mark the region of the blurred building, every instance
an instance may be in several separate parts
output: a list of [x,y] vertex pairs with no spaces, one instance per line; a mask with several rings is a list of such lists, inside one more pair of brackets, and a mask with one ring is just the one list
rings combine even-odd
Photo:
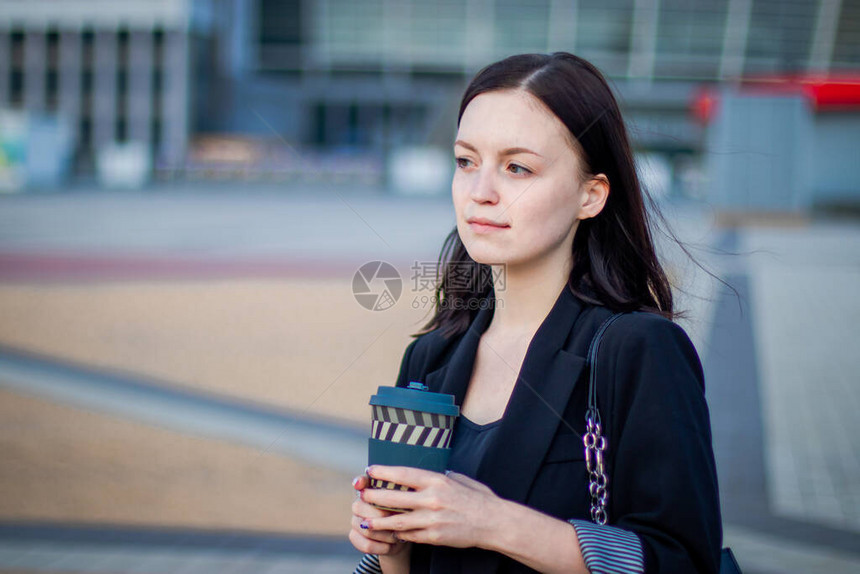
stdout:
[[458,98],[468,79],[484,64],[514,53],[568,50],[591,60],[612,79],[624,105],[637,146],[669,167],[673,188],[696,179],[688,173],[707,138],[689,110],[700,83],[734,83],[744,76],[774,73],[860,69],[860,3],[835,0],[371,0],[221,0],[214,3],[213,28],[220,48],[208,66],[220,97],[198,107],[197,125],[206,130],[277,133],[289,141],[307,146],[375,148],[385,151],[407,145],[435,144],[448,148],[454,128]]
[[[707,137],[689,109],[701,83],[731,84],[748,75],[860,70],[860,3],[841,0],[129,0],[121,2],[98,0],[0,0],[0,106],[58,109],[75,118],[77,165],[83,166],[104,141],[144,140],[161,167],[205,160],[209,153],[188,153],[189,135],[219,134],[200,148],[221,151],[239,145],[263,164],[289,164],[284,177],[294,177],[307,162],[296,160],[297,150],[314,149],[323,154],[370,153],[355,165],[370,165],[366,157],[384,159],[407,146],[451,146],[459,95],[470,77],[484,64],[514,53],[568,50],[592,61],[611,78],[621,98],[638,149],[650,153],[661,173],[669,175],[668,188],[695,187],[695,166]],[[256,147],[253,139],[267,140],[276,151]],[[224,135],[241,134],[237,141],[223,141]]]
[[36,117],[53,114],[60,116],[72,128],[72,163],[79,174],[93,171],[99,153],[118,143],[137,142],[150,157],[169,163],[182,161],[188,144],[190,71],[189,46],[193,13],[191,0],[0,0],[0,108],[24,110]]

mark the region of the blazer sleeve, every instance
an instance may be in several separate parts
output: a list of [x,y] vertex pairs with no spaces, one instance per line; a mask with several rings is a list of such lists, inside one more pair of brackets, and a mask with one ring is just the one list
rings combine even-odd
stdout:
[[722,533],[717,478],[712,447],[709,413],[704,394],[704,374],[698,354],[685,331],[673,322],[653,314],[636,313],[638,320],[626,315],[608,330],[598,357],[598,378],[612,382],[609,388],[599,386],[598,404],[608,431],[609,505],[610,523],[615,527],[634,533],[641,542],[645,573],[696,572],[714,574],[718,573]]
[[[418,339],[414,339],[406,348],[404,352],[395,386],[399,387],[403,387],[407,386],[409,381],[410,363]],[[354,574],[382,574],[378,556],[379,555],[364,553],[354,571]]]

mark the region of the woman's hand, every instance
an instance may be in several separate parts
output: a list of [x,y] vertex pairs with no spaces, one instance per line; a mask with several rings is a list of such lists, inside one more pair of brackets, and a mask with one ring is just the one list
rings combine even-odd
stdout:
[[382,489],[364,489],[361,494],[363,501],[393,507],[411,509],[404,513],[390,513],[386,516],[368,518],[365,522],[370,532],[392,533],[402,540],[413,542],[464,548],[475,546],[479,547],[490,538],[498,503],[503,499],[495,495],[489,487],[462,474],[451,472],[445,474],[410,467],[375,465],[368,468],[368,475],[374,478],[385,480],[412,487],[416,491],[402,491]]
[[[364,553],[393,556],[401,554],[410,545],[396,539],[393,532],[361,528],[362,521],[369,519],[383,518],[396,513],[377,508],[357,497],[352,506],[353,515],[351,521],[351,529],[349,533],[349,540],[358,550]],[[353,486],[359,495],[370,485],[367,476],[362,475],[353,479]]]

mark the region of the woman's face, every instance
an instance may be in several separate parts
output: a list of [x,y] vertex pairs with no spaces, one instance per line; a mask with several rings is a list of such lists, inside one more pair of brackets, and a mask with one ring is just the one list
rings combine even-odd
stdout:
[[[579,219],[592,216],[583,206],[587,200],[587,187],[583,181],[583,166],[572,145],[565,125],[536,98],[527,92],[518,90],[501,90],[480,94],[469,103],[462,115],[454,147],[457,165],[452,184],[452,193],[459,235],[470,256],[479,263],[516,265],[533,263],[545,258],[558,258],[564,262],[570,257],[572,243]],[[483,225],[473,219],[483,220],[498,225]]]

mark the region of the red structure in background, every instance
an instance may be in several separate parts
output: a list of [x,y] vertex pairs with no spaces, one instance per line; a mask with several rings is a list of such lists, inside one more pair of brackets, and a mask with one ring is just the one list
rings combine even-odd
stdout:
[[[807,73],[790,75],[752,76],[743,79],[739,87],[740,93],[747,93],[768,95],[785,94],[803,94],[816,112],[855,110],[860,110],[860,74],[836,74],[828,75]],[[708,86],[698,91],[692,103],[691,110],[695,118],[703,124],[708,124],[718,111],[719,105],[719,92],[714,86]]]

